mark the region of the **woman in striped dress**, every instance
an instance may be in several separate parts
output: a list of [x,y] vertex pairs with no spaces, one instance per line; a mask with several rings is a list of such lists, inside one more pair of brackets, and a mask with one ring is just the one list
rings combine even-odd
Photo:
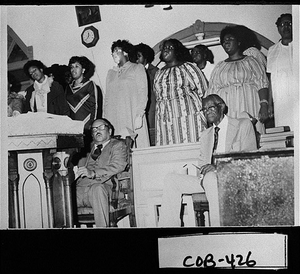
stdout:
[[156,146],[184,143],[197,142],[201,133],[207,126],[206,120],[202,111],[202,98],[207,88],[207,84],[204,75],[196,65],[192,63],[192,59],[188,49],[184,47],[182,43],[176,39],[170,39],[163,41],[161,47],[161,51],[160,60],[164,62],[165,66],[156,73],[154,80],[154,91],[156,95]]

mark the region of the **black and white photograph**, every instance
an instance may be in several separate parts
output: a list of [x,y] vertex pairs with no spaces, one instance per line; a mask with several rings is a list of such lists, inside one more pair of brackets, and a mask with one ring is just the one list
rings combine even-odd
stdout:
[[75,6],[77,16],[78,24],[79,27],[94,23],[101,21],[101,18],[99,6]]
[[[77,4],[1,5],[1,114],[0,162],[1,172],[0,203],[1,273],[12,273],[21,265],[24,271],[33,267],[29,259],[33,253],[39,274],[52,259],[46,253],[47,246],[54,253],[55,263],[69,264],[68,273],[73,273],[87,266],[100,272],[106,263],[122,273],[138,273],[144,269],[153,273],[171,270],[207,269],[224,270],[288,271],[296,269],[295,253],[299,255],[300,197],[299,178],[299,16],[300,6],[288,3],[256,4],[204,4],[198,3],[145,4],[105,4],[91,5]],[[91,248],[97,246],[101,263]],[[63,248],[69,256],[63,260]],[[33,251],[26,252],[30,244]]]

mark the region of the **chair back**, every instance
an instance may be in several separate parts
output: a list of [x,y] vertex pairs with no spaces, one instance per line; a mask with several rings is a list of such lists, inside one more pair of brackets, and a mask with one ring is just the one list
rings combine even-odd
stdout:
[[136,227],[135,215],[134,210],[133,184],[132,167],[132,148],[134,144],[134,140],[128,135],[124,140],[119,137],[116,138],[125,142],[127,149],[127,159],[128,163],[124,171],[118,174],[114,175],[111,179],[112,183],[113,183],[111,199],[110,222],[110,226],[115,227],[117,226],[118,221],[129,215],[130,225],[132,227]]

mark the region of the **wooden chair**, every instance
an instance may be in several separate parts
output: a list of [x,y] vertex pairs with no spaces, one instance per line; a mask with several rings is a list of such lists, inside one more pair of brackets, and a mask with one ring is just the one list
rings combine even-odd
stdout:
[[[195,216],[195,220],[196,226],[205,226],[205,217],[204,213],[207,212],[209,212],[209,204],[207,199],[205,193],[194,193],[192,194],[184,194],[184,196],[191,196],[193,203],[193,207]],[[184,222],[183,220],[186,203],[183,202],[181,208],[180,217],[181,221],[181,225],[182,227],[184,226]]]
[[[111,177],[111,180],[113,184],[112,193],[110,200],[109,225],[111,227],[117,227],[118,222],[127,216],[129,216],[130,227],[136,227],[135,211],[134,206],[133,186],[132,165],[132,149],[134,141],[129,135],[124,139],[120,138],[120,136],[115,136],[113,137],[125,142],[127,147],[128,159],[128,165],[124,171]],[[90,207],[77,207],[77,216],[75,216],[77,220],[77,226],[84,224],[88,227],[93,226],[95,222],[94,217],[93,209]]]

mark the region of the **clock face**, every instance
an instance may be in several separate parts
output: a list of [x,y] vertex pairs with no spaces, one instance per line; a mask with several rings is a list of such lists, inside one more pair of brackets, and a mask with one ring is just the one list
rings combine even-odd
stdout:
[[81,35],[82,42],[87,48],[92,47],[96,45],[99,39],[99,33],[97,29],[95,27],[91,26],[84,29]]
[[87,29],[86,32],[85,30],[82,37],[84,42],[86,43],[90,43],[94,40],[95,36],[93,31],[91,29]]

